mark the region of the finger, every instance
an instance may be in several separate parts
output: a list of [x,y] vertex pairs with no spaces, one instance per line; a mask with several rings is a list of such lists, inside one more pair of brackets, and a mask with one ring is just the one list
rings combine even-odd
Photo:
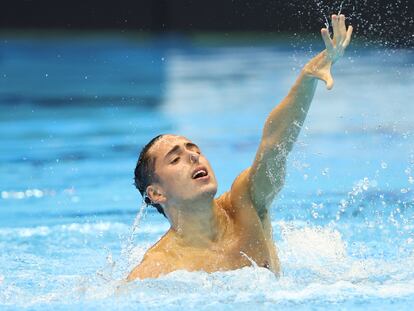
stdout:
[[[346,32],[345,19],[345,15],[341,14],[340,16],[339,14],[339,25],[338,25],[342,41],[345,40],[346,36]],[[341,41],[340,43],[342,43]]]
[[342,45],[344,49],[345,48],[349,45],[351,38],[353,30],[353,27],[351,26],[349,26],[347,31],[346,34],[346,38],[343,43]]
[[333,16],[332,14],[332,19],[333,37],[334,43],[339,43],[340,41],[340,34],[338,22],[338,16],[334,14]]
[[326,28],[322,28],[321,30],[321,34],[327,50],[330,51],[333,49],[333,43],[330,37],[329,32]]

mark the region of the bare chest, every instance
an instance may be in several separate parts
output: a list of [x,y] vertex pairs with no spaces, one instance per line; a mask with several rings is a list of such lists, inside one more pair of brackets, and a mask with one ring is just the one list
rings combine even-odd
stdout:
[[206,248],[182,247],[177,247],[175,253],[177,269],[184,269],[192,271],[203,270],[208,272],[232,270],[256,264],[259,266],[272,269],[272,247],[269,248],[269,242],[264,237],[263,233],[259,232],[252,232],[249,230],[234,230],[232,233],[228,234],[219,241],[210,245]]

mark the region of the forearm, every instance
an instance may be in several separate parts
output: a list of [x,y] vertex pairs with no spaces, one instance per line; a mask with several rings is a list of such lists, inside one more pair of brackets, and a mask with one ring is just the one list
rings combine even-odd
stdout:
[[265,123],[262,140],[258,150],[250,172],[251,176],[251,193],[252,199],[260,217],[263,221],[267,210],[276,195],[283,185],[285,174],[285,165],[287,156],[298,136],[308,111],[316,89],[317,79],[310,75],[304,70],[303,70],[288,94],[277,107],[272,110]]
[[307,114],[317,86],[317,79],[311,75],[309,73],[306,69],[307,67],[312,61],[310,61],[301,72],[294,85],[289,92],[287,96],[283,99],[281,103],[273,109],[266,120],[263,132],[263,140],[266,145],[276,147],[274,146],[282,147],[286,153],[290,151],[300,132],[302,126]]

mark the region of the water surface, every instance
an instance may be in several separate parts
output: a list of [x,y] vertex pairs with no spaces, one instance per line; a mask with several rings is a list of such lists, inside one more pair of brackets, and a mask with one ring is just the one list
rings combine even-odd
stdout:
[[414,152],[413,147],[414,95],[413,52],[408,50],[389,51],[351,46],[346,56],[334,67],[335,87],[330,92],[320,83],[302,133],[289,159],[287,182],[272,208],[272,224],[284,274],[278,279],[265,269],[250,267],[234,271],[214,273],[176,271],[162,278],[125,284],[121,281],[140,260],[145,252],[168,228],[166,220],[153,209],[147,210],[130,244],[132,224],[141,206],[141,198],[133,186],[133,171],[139,150],[149,139],[160,133],[177,133],[196,141],[210,160],[219,180],[219,193],[227,191],[236,175],[251,164],[267,114],[286,94],[302,66],[322,45],[316,42],[312,51],[303,52],[282,41],[259,45],[197,44],[184,40],[158,39],[141,41],[122,38],[104,38],[16,39],[3,37],[0,51],[0,139],[0,305],[2,309],[28,308],[32,310],[104,309],[219,309],[234,310],[279,308],[284,310],[353,309],[408,309],[414,303],[414,250],[413,222]]

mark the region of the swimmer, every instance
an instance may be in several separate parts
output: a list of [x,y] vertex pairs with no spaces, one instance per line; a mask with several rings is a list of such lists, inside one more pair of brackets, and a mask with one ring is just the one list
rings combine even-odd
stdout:
[[315,92],[318,80],[325,81],[327,89],[332,89],[334,81],[331,75],[331,67],[343,54],[350,41],[352,33],[352,26],[346,28],[344,15],[332,15],[333,39],[327,28],[320,29],[326,49],[307,63],[286,97],[270,113],[265,123],[261,140],[252,166],[243,171],[234,181],[229,191],[216,198],[217,181],[209,162],[196,144],[184,137],[168,134],[155,137],[142,150],[135,169],[135,185],[143,196],[146,203],[153,206],[169,220],[170,228],[162,238],[146,252],[140,264],[134,268],[127,278],[129,280],[149,278],[156,278],[176,270],[199,271],[210,272],[232,270],[255,264],[269,269],[278,275],[280,271],[280,264],[272,235],[272,229],[269,209],[273,200],[284,184],[287,157],[299,134]]

